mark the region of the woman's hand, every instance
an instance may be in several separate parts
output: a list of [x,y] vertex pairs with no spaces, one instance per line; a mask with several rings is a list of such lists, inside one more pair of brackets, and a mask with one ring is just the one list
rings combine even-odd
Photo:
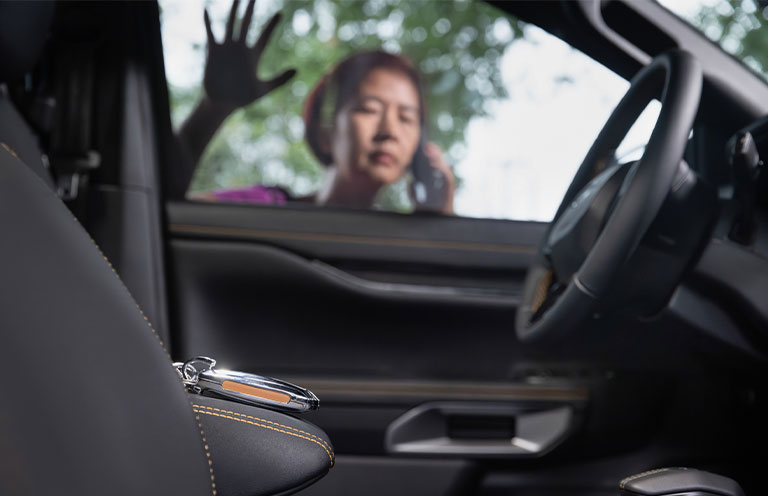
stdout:
[[184,160],[180,162],[180,170],[175,172],[169,188],[173,197],[183,197],[191,181],[196,167],[206,147],[222,124],[233,111],[249,104],[284,84],[296,74],[296,69],[290,69],[269,80],[260,80],[257,74],[259,62],[269,40],[280,19],[279,13],[271,18],[255,45],[250,48],[246,43],[247,32],[252,20],[255,0],[250,0],[237,35],[233,32],[239,0],[234,0],[226,26],[226,32],[222,43],[217,43],[212,32],[210,18],[206,9],[204,13],[208,50],[203,82],[204,94],[178,131],[178,139]]
[[447,215],[454,215],[454,210],[453,205],[454,193],[456,186],[456,181],[451,169],[445,160],[444,155],[440,147],[433,142],[425,143],[423,151],[428,160],[431,167],[441,173],[445,181],[444,185],[445,197],[440,212]]
[[256,43],[251,47],[246,44],[246,39],[253,15],[255,0],[250,0],[240,26],[239,32],[235,33],[234,28],[239,0],[234,0],[231,9],[222,43],[216,42],[211,27],[211,23],[207,8],[204,12],[204,18],[207,35],[207,56],[203,84],[207,100],[222,110],[233,111],[238,108],[246,106],[284,84],[296,74],[296,69],[290,69],[268,80],[263,80],[258,77],[258,65],[271,36],[281,17],[280,12],[274,15],[263,30]]

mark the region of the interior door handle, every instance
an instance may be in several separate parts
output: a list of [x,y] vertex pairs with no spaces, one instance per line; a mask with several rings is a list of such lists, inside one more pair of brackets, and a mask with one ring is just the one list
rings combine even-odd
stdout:
[[440,402],[423,404],[405,413],[390,424],[385,437],[386,448],[389,453],[431,456],[448,456],[476,458],[525,458],[542,456],[562,442],[572,430],[574,422],[573,406],[561,404],[550,405],[524,403],[516,404],[492,404],[461,402]]

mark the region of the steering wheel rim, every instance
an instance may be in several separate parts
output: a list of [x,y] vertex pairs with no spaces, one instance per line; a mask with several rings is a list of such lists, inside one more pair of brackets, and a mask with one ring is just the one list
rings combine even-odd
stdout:
[[[580,325],[589,317],[614,281],[614,276],[634,251],[661,207],[671,187],[697,113],[702,87],[702,72],[698,61],[690,54],[681,50],[672,50],[657,56],[634,76],[627,92],[612,113],[581,164],[544,237],[537,259],[527,274],[521,303],[518,307],[515,324],[517,336],[521,341],[530,342],[564,335]],[[660,113],[642,157],[629,173],[623,185],[624,191],[606,221],[600,233],[579,267],[556,298],[543,313],[536,313],[542,302],[542,292],[546,292],[552,276],[552,264],[547,261],[551,235],[570,210],[583,208],[583,202],[595,199],[586,192],[595,174],[596,165],[612,154],[647,105],[660,95]]]

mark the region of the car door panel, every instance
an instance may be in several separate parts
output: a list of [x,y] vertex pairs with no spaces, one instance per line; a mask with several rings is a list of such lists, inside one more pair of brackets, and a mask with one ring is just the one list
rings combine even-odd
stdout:
[[316,209],[306,205],[302,208],[256,207],[240,204],[220,204],[200,202],[169,202],[168,207],[169,230],[174,237],[255,241],[290,249],[313,259],[437,264],[465,269],[526,270],[547,223],[485,219],[474,219],[426,214],[406,215],[354,210]]
[[344,211],[263,208],[197,203],[170,203],[168,213],[176,332],[175,355],[182,357],[213,355],[223,366],[273,375],[311,388],[320,396],[323,407],[306,417],[328,431],[341,454],[383,455],[397,451],[396,444],[386,448],[387,430],[415,409],[446,402],[463,411],[462,415],[429,413],[428,429],[462,429],[480,437],[498,435],[499,414],[486,414],[493,405],[519,412],[505,417],[513,426],[519,413],[565,407],[578,414],[587,400],[587,391],[581,384],[527,384],[520,381],[521,352],[511,325],[525,272],[546,224]]
[[[357,374],[381,377],[495,380],[506,377],[517,347],[511,326],[524,272],[543,229],[543,224],[488,222],[434,217],[418,218],[397,215],[248,208],[237,206],[172,204],[169,209],[172,256],[180,355],[215,354],[218,359],[244,369],[306,375],[322,373]],[[486,242],[482,239],[510,240],[515,227],[522,232],[523,243]],[[429,233],[432,223],[453,226],[439,237]],[[443,243],[447,247],[437,248],[430,243]]]

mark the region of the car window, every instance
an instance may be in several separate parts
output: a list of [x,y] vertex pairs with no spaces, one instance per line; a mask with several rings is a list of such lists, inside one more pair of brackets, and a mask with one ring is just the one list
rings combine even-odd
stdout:
[[[252,203],[322,205],[321,197],[332,182],[355,176],[354,190],[376,189],[372,201],[326,203],[332,206],[351,206],[407,213],[427,206],[431,188],[452,189],[450,213],[468,217],[550,221],[576,170],[604,122],[629,86],[629,82],[547,32],[479,2],[458,1],[432,2],[369,0],[356,2],[321,0],[314,2],[257,2],[245,43],[254,44],[274,12],[283,14],[263,54],[257,71],[265,80],[294,67],[298,72],[283,85],[229,115],[202,154],[187,192],[187,198]],[[397,133],[386,124],[377,124],[370,138],[356,138],[364,149],[369,141],[384,148],[366,149],[348,167],[337,148],[345,146],[338,113],[328,118],[328,129],[319,135],[336,137],[319,147],[331,151],[331,165],[325,164],[307,143],[306,100],[314,95],[320,79],[353,55],[376,49],[408,60],[421,79],[425,111],[423,129],[412,142],[402,172],[377,176],[369,170],[382,170],[398,160],[387,154],[386,135]],[[206,62],[206,31],[202,9],[208,9],[213,37],[220,42],[224,39],[231,3],[226,1],[160,0],[165,63],[174,129],[181,130],[206,94],[201,84]],[[657,102],[644,112],[617,153],[628,157],[642,149],[658,114]],[[357,101],[349,122],[383,111],[362,108]],[[418,150],[426,150],[423,167],[419,173]],[[243,19],[248,2],[242,2],[236,19]],[[404,114],[393,114],[391,124],[404,120]]]
[[768,80],[768,39],[763,28],[768,22],[768,7],[765,3],[752,0],[659,0],[660,4],[696,28],[726,51],[741,61],[764,78]]

